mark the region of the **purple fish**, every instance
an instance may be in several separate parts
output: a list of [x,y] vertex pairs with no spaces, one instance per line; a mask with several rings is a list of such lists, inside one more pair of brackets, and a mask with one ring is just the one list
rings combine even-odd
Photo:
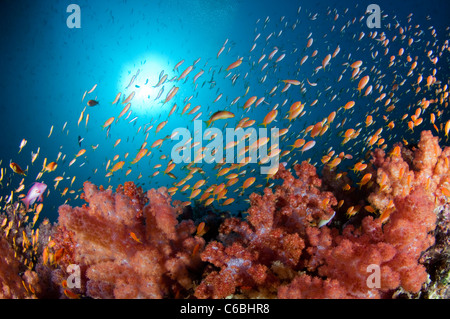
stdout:
[[40,201],[41,203],[43,200],[43,194],[45,191],[47,187],[47,185],[43,183],[35,182],[29,190],[26,197],[22,200],[25,205],[27,210],[29,209],[29,206],[34,204],[36,200]]

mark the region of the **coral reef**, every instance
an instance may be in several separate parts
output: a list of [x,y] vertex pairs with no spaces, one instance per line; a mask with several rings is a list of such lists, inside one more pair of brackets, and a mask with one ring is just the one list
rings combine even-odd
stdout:
[[[59,210],[59,231],[62,238],[70,236],[73,241],[71,246],[70,261],[65,262],[79,265],[82,271],[82,289],[77,293],[95,298],[151,298],[178,297],[181,292],[192,288],[193,272],[199,268],[200,262],[198,251],[204,247],[204,238],[192,235],[195,231],[195,226],[191,220],[178,223],[175,208],[171,206],[171,199],[165,188],[149,190],[144,199],[142,192],[134,191],[134,185],[129,184],[115,193],[110,190],[100,190],[89,182],[85,182],[83,198],[90,204],[82,207],[61,206]],[[58,244],[72,242],[62,239]],[[149,205],[144,206],[148,199]]]
[[220,271],[212,270],[197,288],[195,295],[199,298],[222,298],[236,292],[236,288],[240,287],[249,290],[255,290],[274,293],[280,281],[270,268],[276,260],[285,268],[296,269],[299,263],[300,257],[305,246],[304,239],[307,228],[331,217],[334,212],[330,206],[337,204],[331,192],[320,192],[321,181],[316,174],[315,168],[305,162],[295,167],[299,179],[295,179],[281,164],[275,177],[284,178],[284,184],[273,193],[270,188],[265,188],[263,196],[254,193],[250,196],[251,206],[248,212],[247,222],[234,218],[227,219],[220,228],[220,242],[211,242],[201,255],[202,259],[215,265]]
[[[373,178],[360,192],[344,193],[342,186],[351,183],[350,177],[343,175],[339,181],[334,171],[325,170],[323,179],[319,178],[315,167],[306,162],[293,166],[297,178],[282,164],[273,178],[283,180],[282,184],[250,195],[250,207],[244,217],[231,217],[226,214],[200,213],[200,207],[196,208],[196,222],[192,209],[172,200],[166,188],[144,191],[131,182],[118,186],[116,192],[85,182],[82,197],[87,202],[80,207],[60,206],[58,223],[52,226],[46,220],[37,228],[33,228],[28,220],[27,212],[20,203],[9,204],[0,216],[0,298],[245,298],[396,298],[407,297],[448,298],[450,226],[448,189],[450,184],[450,146],[442,150],[432,132],[424,131],[417,146],[397,144],[388,154],[378,149],[373,152],[371,163],[364,173],[371,172]],[[372,208],[349,219],[344,212],[349,205]],[[78,268],[79,285],[73,286],[71,279],[73,264]]]
[[[272,296],[274,283],[281,284],[276,295],[281,298],[378,298],[391,296],[397,287],[411,293],[418,293],[427,279],[425,267],[419,263],[421,254],[434,244],[433,232],[436,225],[436,207],[448,200],[441,192],[449,183],[449,160],[450,148],[440,149],[437,139],[428,131],[424,131],[417,149],[407,154],[408,148],[401,153],[395,148],[387,158],[382,150],[375,151],[373,162],[377,177],[377,184],[370,189],[369,202],[379,211],[380,217],[367,216],[362,219],[359,228],[350,224],[343,227],[341,235],[337,228],[319,227],[333,215],[332,206],[336,206],[336,200],[332,193],[326,192],[315,172],[315,168],[305,162],[295,167],[298,179],[294,179],[282,164],[275,178],[284,178],[284,183],[273,192],[266,187],[263,197],[253,193],[247,222],[234,219],[226,220],[221,228],[220,242],[211,242],[202,254],[202,259],[215,265],[196,290],[196,297],[222,298],[238,292],[250,297],[254,291],[264,292],[266,297]],[[257,265],[266,279],[263,283],[251,279],[249,269]],[[373,266],[379,271],[380,281],[372,285],[368,282]],[[280,276],[276,270],[281,266],[290,276]],[[291,241],[290,245],[283,246],[286,240]],[[248,289],[238,290],[241,285]]]
[[35,298],[41,296],[42,292],[45,287],[41,287],[40,279],[37,273],[33,270],[43,252],[43,248],[47,245],[49,237],[52,231],[50,223],[45,219],[38,228],[33,229],[31,222],[28,221],[29,217],[23,205],[18,202],[6,204],[4,211],[0,215],[1,232],[0,233],[0,299],[19,298]]
[[[358,230],[352,225],[345,227],[341,235],[337,234],[334,229],[324,227],[320,229],[310,228],[308,232],[308,242],[312,245],[306,249],[310,257],[307,262],[307,268],[309,272],[316,271],[320,277],[336,280],[340,287],[342,295],[351,298],[372,298],[383,297],[392,290],[402,286],[406,291],[418,292],[427,278],[427,274],[424,267],[418,263],[421,253],[433,244],[433,237],[429,234],[435,226],[434,204],[423,190],[418,189],[406,197],[396,199],[395,204],[396,211],[391,214],[390,219],[384,226],[380,220],[368,216],[363,219],[361,226]],[[279,297],[296,295],[292,290],[297,291],[300,298],[302,293],[310,282],[303,280],[279,290]],[[379,285],[375,287],[368,282],[372,270],[371,266],[379,269],[380,279]],[[326,283],[321,284],[326,287]]]
[[26,289],[22,283],[22,279],[19,275],[19,263],[17,259],[15,259],[14,252],[7,242],[3,237],[0,237],[0,299],[11,298],[24,298],[28,296]]
[[376,189],[369,195],[368,199],[372,206],[381,211],[388,209],[394,198],[399,196],[404,197],[408,195],[414,188],[422,188],[429,194],[435,198],[437,204],[441,205],[446,202],[446,197],[443,193],[443,188],[450,189],[450,147],[447,147],[443,150],[439,147],[438,138],[432,135],[431,131],[422,131],[420,140],[417,147],[408,148],[402,144],[396,144],[393,151],[387,157],[383,150],[377,148],[372,155],[373,156],[372,163],[377,167],[376,176]]

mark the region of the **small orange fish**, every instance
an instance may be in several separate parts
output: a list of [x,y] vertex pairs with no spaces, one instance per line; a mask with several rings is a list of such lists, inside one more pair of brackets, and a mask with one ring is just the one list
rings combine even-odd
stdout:
[[195,191],[194,189],[189,197],[189,199],[192,199],[196,197],[200,194],[202,190],[200,189],[195,189]]
[[178,81],[184,78],[192,71],[193,67],[191,64],[190,66],[186,68],[178,78],[177,81]]
[[213,114],[207,122],[206,120],[207,127],[209,127],[210,126],[212,122],[222,119],[226,119],[233,118],[235,117],[234,113],[227,111],[221,110],[223,111],[218,111]]
[[105,128],[109,126],[114,122],[115,118],[116,117],[112,117],[110,118],[106,121],[102,127]]
[[226,71],[228,71],[237,67],[240,66],[243,60],[243,58],[241,58],[231,64],[226,68]]
[[116,172],[117,170],[122,169],[124,164],[125,164],[125,161],[120,161],[116,163],[111,170],[112,173]]
[[346,110],[352,109],[355,104],[355,103],[354,101],[351,101],[347,102],[345,106],[342,107]]
[[262,124],[260,125],[265,125],[263,126],[267,127],[267,125],[274,121],[278,114],[278,110],[274,109],[267,113],[267,114],[264,119]]
[[297,86],[301,84],[301,82],[297,80],[282,80],[283,82],[289,84]]
[[196,235],[198,236],[202,236],[206,233],[205,226],[205,222],[201,222],[197,227],[197,231]]
[[331,54],[329,54],[323,59],[322,64],[322,68],[325,69],[325,68],[328,64],[331,59]]
[[163,104],[167,103],[168,102],[175,96],[179,89],[179,87],[173,87],[168,93],[165,100],[164,100]]
[[313,140],[314,141],[310,141],[305,144],[304,145],[301,151],[302,151],[302,153],[308,150],[309,150],[315,146],[316,142]]
[[362,66],[363,62],[360,60],[358,61],[357,61],[351,64],[350,67],[354,69],[358,69]]
[[133,99],[135,95],[135,91],[131,92],[127,98],[121,103],[124,104],[125,104],[129,102]]
[[17,163],[11,162],[10,163],[10,167],[16,174],[20,174],[21,175],[26,176],[26,174],[24,170],[22,170],[22,169]]
[[368,173],[364,175],[361,180],[358,184],[360,187],[360,188],[364,185],[368,183],[371,179],[372,178],[372,174],[370,173]]
[[[79,152],[74,156],[77,157],[82,156],[84,153],[85,155],[86,149],[83,149],[79,150]],[[50,162],[49,166],[51,164]]]
[[122,110],[118,116],[118,118],[120,118],[130,109],[131,105],[131,103],[128,103]]
[[119,92],[116,96],[113,102],[112,103],[113,105],[117,103],[119,101],[121,94],[121,92]]
[[226,206],[231,204],[236,200],[233,198],[229,198],[225,200],[222,204],[222,206]]
[[256,178],[254,177],[251,177],[247,178],[244,182],[242,186],[242,190],[244,190],[248,188],[255,182]]
[[196,244],[194,248],[191,256],[193,257],[198,254],[200,248],[200,244]]
[[370,77],[367,75],[365,76],[359,81],[357,89],[361,94],[361,90],[366,86],[369,81]]
[[135,241],[141,244],[142,244],[141,240],[138,238],[134,232],[130,232],[130,237]]
[[167,123],[169,121],[164,121],[160,123],[159,123],[156,129],[155,133],[157,133],[164,128],[164,127]]
[[64,294],[70,299],[80,299],[80,295],[75,293],[68,289],[64,289]]
[[51,172],[53,172],[57,167],[57,163],[55,162],[51,162],[45,166],[44,171]]
[[138,152],[138,153],[135,158],[131,163],[131,164],[135,164],[141,160],[146,154],[148,151],[148,149],[144,149],[146,148],[142,149]]
[[251,97],[245,102],[244,107],[243,105],[244,110],[248,108],[257,100],[257,96],[253,96]]
[[340,164],[341,162],[341,158],[337,157],[333,159],[328,165],[330,168],[334,168]]

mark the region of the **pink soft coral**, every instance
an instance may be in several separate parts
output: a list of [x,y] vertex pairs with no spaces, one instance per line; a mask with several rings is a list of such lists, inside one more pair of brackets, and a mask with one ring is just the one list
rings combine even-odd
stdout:
[[84,182],[84,197],[90,206],[77,207],[73,208],[67,205],[60,206],[59,224],[73,233],[76,244],[73,261],[86,270],[86,295],[96,298],[158,298],[179,296],[181,290],[189,290],[193,284],[191,271],[195,271],[200,262],[198,251],[204,247],[204,239],[191,235],[196,231],[192,221],[177,222],[175,208],[171,206],[171,199],[166,189],[152,190],[147,193],[149,204],[143,208],[145,201],[137,202],[122,192],[114,193],[110,190],[98,190],[92,183]]
[[317,226],[322,220],[326,220],[335,214],[331,206],[338,204],[332,193],[320,191],[321,181],[317,176],[315,168],[309,164],[304,162],[296,167],[297,179],[281,165],[275,178],[284,178],[284,184],[273,192],[270,188],[265,188],[263,196],[255,193],[250,196],[251,204],[248,214],[247,221],[242,221],[237,218],[229,218],[221,225],[219,238],[223,243],[215,242],[210,243],[202,254],[202,260],[211,263],[219,269],[210,272],[197,288],[195,295],[199,298],[222,298],[234,293],[241,287],[240,292],[252,289],[259,292],[274,293],[280,281],[271,268],[276,262],[286,269],[299,269],[301,257],[305,245],[304,239],[307,229],[312,225]]
[[377,186],[368,199],[374,208],[384,211],[388,207],[390,202],[396,197],[400,196],[405,197],[416,187],[421,187],[429,194],[435,197],[436,202],[440,204],[444,204],[446,200],[446,196],[442,194],[442,188],[450,186],[450,146],[443,149],[439,148],[438,137],[433,136],[431,131],[422,131],[420,141],[417,148],[410,150],[400,144],[396,146],[401,149],[401,155],[392,153],[388,157],[381,149],[374,150],[372,163],[377,167]]

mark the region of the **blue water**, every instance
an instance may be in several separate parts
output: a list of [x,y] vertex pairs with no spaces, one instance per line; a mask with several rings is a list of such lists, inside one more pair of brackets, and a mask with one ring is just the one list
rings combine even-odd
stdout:
[[[7,0],[0,3],[0,42],[2,46],[0,64],[1,112],[0,126],[2,167],[6,170],[0,194],[7,195],[19,186],[22,176],[13,173],[9,166],[10,160],[28,170],[24,183],[26,192],[41,170],[44,159],[54,162],[61,151],[56,171],[44,174],[40,181],[47,184],[51,193],[45,198],[43,215],[56,219],[58,206],[67,200],[70,205],[81,205],[82,201],[76,198],[84,181],[89,180],[98,185],[115,187],[127,180],[132,180],[145,189],[163,186],[170,187],[188,174],[179,164],[173,171],[177,181],[163,174],[169,159],[173,143],[165,140],[163,147],[152,149],[152,154],[133,165],[129,164],[145,140],[144,128],[155,126],[149,132],[147,149],[157,139],[170,135],[175,128],[188,127],[193,132],[192,115],[180,115],[188,97],[193,95],[191,108],[201,104],[202,120],[207,121],[214,111],[227,109],[237,116],[226,124],[233,128],[242,116],[249,116],[259,124],[274,105],[288,99],[286,105],[278,107],[279,115],[271,127],[288,127],[289,123],[283,119],[292,103],[299,100],[305,103],[306,115],[292,123],[287,137],[280,142],[283,149],[289,149],[302,129],[321,120],[350,100],[356,100],[358,110],[345,116],[338,112],[340,121],[347,116],[346,128],[354,128],[374,106],[375,93],[370,99],[354,96],[357,83],[350,81],[349,70],[340,83],[335,80],[343,70],[342,63],[362,59],[369,70],[374,65],[386,75],[382,82],[388,85],[400,74],[404,77],[410,68],[399,64],[388,69],[388,57],[406,45],[398,40],[389,44],[390,53],[384,58],[381,48],[371,49],[374,41],[368,38],[370,30],[362,19],[369,1],[273,1],[21,1]],[[425,62],[404,87],[394,94],[400,99],[394,112],[387,115],[396,123],[396,129],[386,133],[386,124],[380,111],[373,129],[383,127],[388,145],[406,139],[414,142],[422,129],[431,129],[427,115],[422,126],[413,133],[407,131],[406,121],[401,121],[402,114],[410,112],[407,105],[416,103],[422,96],[407,92],[418,73],[429,74],[436,68],[439,80],[447,84],[449,72],[448,50],[441,56],[436,67],[427,61],[425,41],[437,41],[442,45],[449,37],[448,24],[450,2],[442,1],[376,1],[385,16],[378,33],[385,32],[392,38],[395,23],[416,26],[425,32],[420,43],[405,51]],[[341,146],[342,128],[336,129],[337,120],[309,154],[292,153],[288,163],[309,159],[320,167],[320,158],[329,147],[364,158],[363,139]],[[213,204],[217,209],[244,210],[247,204],[243,200],[253,191],[263,191],[253,187],[240,196],[235,190],[249,176],[257,176],[254,186],[266,184],[257,164],[251,164],[236,186],[229,189],[227,196],[236,198],[236,202],[228,208]],[[125,120],[126,115],[112,125],[109,134],[101,127],[108,118],[118,115],[124,105],[111,103],[118,92],[128,96],[133,90],[137,93],[132,102],[132,114]],[[166,82],[160,99],[155,101],[159,88],[152,88],[158,81],[160,72],[164,70],[170,80],[201,57],[186,81]],[[269,96],[268,92],[285,79],[297,79],[306,83],[306,77],[317,82],[316,88],[305,84],[305,93],[293,85],[286,93]],[[65,10],[71,2],[79,5],[81,12],[81,28],[67,28],[66,21],[69,15]],[[118,154],[121,161],[127,151],[129,156],[124,167],[110,178],[106,177],[106,163]],[[214,164],[202,164],[205,175],[197,174],[189,183],[209,177],[206,186],[227,181],[222,178],[216,179]],[[326,71],[313,72],[328,52],[332,54],[338,44],[342,50]],[[243,103],[252,95],[266,96],[266,101],[248,114],[242,110]],[[270,55],[275,46],[280,50],[264,71],[257,62],[262,54]],[[165,120],[174,103],[179,106],[162,131],[155,135],[156,125]],[[225,68],[241,56],[245,61],[227,78]],[[181,87],[174,99],[165,104],[161,103],[174,85]],[[70,162],[82,147],[87,152],[69,167]],[[191,81],[201,68],[205,71],[195,86]],[[41,153],[32,165],[30,153],[39,148]],[[88,99],[98,100],[100,104],[92,108],[85,105]],[[57,175],[65,178],[55,190],[53,180]],[[307,36],[312,32],[313,48],[306,49]],[[249,93],[234,105],[230,106],[231,101],[244,94],[249,86]],[[159,176],[151,177],[157,163],[162,163]],[[275,67],[273,61],[284,52],[287,56]],[[257,33],[262,33],[254,50],[249,52]],[[309,60],[300,68],[298,61],[307,53]],[[75,194],[59,195],[65,187],[74,190]],[[97,88],[82,101],[83,93],[91,89],[97,83]],[[27,139],[27,146],[18,154],[21,139]],[[340,33],[341,27],[353,18],[357,20]],[[140,74],[127,90],[131,78],[140,69]],[[187,201],[187,196],[177,192],[174,198]],[[175,64],[185,59],[178,72],[173,70]],[[218,59],[217,53],[228,38],[225,49]],[[231,82],[232,74],[240,74],[234,86]],[[444,110],[441,121],[449,117],[448,108]],[[379,57],[373,60],[370,54],[379,50]],[[78,126],[78,118],[85,107],[84,117]],[[310,56],[314,49],[319,50],[315,60]],[[436,29],[437,37],[432,37],[429,27]],[[361,41],[356,41],[361,31],[366,35]],[[225,121],[217,121],[216,127],[223,128]],[[413,13],[412,23],[406,22],[409,13]],[[308,106],[317,98],[320,102],[312,107]],[[224,94],[218,102],[212,103],[219,94]],[[431,98],[430,92],[422,92],[424,97]],[[112,147],[119,137],[121,141],[117,147]],[[72,176],[77,176],[74,184],[70,187]],[[336,11],[341,16],[334,22]],[[318,12],[317,20],[309,19]],[[164,153],[168,159],[159,160]],[[334,93],[337,99],[329,102]],[[89,121],[86,126],[86,116],[89,112]],[[133,171],[125,176],[128,167]],[[48,137],[52,125],[54,133]],[[341,169],[351,166],[349,161]],[[79,136],[84,139],[79,147]],[[128,122],[138,115],[137,121]],[[264,74],[268,78],[261,84]]]

